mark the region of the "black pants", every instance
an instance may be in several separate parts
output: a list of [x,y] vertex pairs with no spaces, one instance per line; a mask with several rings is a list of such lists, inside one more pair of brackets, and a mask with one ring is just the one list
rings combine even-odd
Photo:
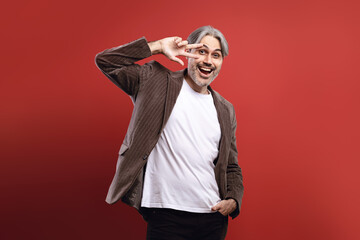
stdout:
[[203,240],[224,240],[226,235],[228,224],[228,216],[224,216],[218,212],[214,213],[193,213],[169,209],[159,208],[142,208],[141,211],[144,218],[147,222],[147,240]]

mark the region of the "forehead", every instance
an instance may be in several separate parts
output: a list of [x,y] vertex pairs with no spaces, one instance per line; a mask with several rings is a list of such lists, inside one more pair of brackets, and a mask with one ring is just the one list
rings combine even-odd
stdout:
[[209,48],[210,50],[214,50],[218,49],[221,50],[221,48],[220,41],[218,39],[208,35],[204,37],[203,37],[200,42],[201,43],[206,44]]

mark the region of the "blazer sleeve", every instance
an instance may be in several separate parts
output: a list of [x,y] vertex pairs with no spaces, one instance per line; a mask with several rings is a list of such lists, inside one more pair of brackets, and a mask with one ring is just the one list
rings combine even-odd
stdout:
[[147,43],[145,37],[141,38],[127,44],[109,49],[104,50],[104,51],[97,54],[95,58],[95,62],[99,69],[116,85],[133,98],[135,99],[141,85],[141,81],[151,74],[152,69],[151,64],[146,64],[142,66],[134,63],[148,57],[152,55]]
[[238,154],[236,144],[236,130],[237,124],[234,107],[232,110],[232,136],[231,140],[230,151],[228,159],[228,164],[226,172],[227,172],[227,194],[225,199],[229,199],[231,198],[235,200],[237,204],[237,208],[229,215],[233,218],[237,217],[239,215],[244,191],[242,171],[238,164]]

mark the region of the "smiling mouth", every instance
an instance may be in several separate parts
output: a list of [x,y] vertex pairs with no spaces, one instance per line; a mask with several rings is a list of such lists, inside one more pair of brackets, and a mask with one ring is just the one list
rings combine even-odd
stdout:
[[206,67],[198,66],[198,70],[204,75],[206,76],[210,75],[213,71],[215,69]]

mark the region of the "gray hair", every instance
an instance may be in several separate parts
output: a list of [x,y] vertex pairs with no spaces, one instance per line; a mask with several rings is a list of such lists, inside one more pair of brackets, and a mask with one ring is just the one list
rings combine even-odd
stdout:
[[228,44],[224,36],[219,30],[214,28],[211,26],[204,26],[199,28],[194,31],[188,36],[187,40],[189,44],[199,43],[203,37],[207,36],[208,35],[213,37],[219,40],[221,47],[221,52],[223,56],[224,57],[228,55],[229,53]]

